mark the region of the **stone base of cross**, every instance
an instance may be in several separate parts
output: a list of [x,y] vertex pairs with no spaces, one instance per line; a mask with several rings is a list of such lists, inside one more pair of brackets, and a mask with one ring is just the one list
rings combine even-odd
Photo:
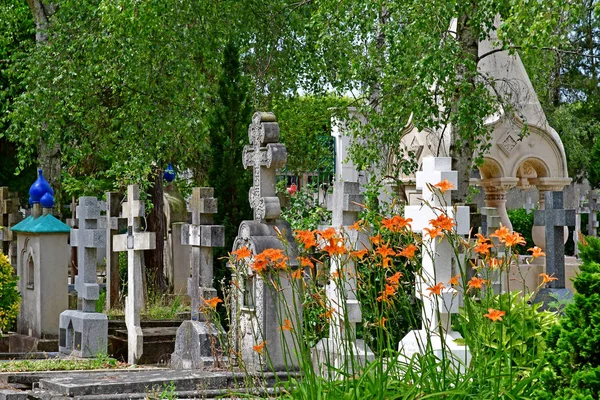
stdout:
[[123,202],[123,216],[128,218],[127,234],[113,235],[113,251],[117,252],[128,251],[128,294],[126,298],[125,317],[128,334],[128,364],[135,364],[143,354],[143,333],[140,322],[140,311],[142,307],[142,293],[143,287],[142,276],[142,251],[154,249],[156,245],[156,237],[154,232],[144,232],[140,230],[141,219],[145,214],[143,201],[139,201],[139,189],[137,185],[128,185],[127,202]]
[[[462,293],[449,285],[451,278],[461,272],[451,246],[445,238],[430,238],[424,229],[431,226],[430,222],[443,214],[453,219],[456,225],[453,229],[460,235],[468,235],[470,229],[469,218],[469,207],[465,206],[452,207],[450,189],[443,192],[433,189],[433,185],[446,180],[456,188],[458,179],[457,172],[451,170],[451,157],[425,157],[423,161],[422,171],[417,172],[416,181],[417,189],[422,189],[422,204],[418,206],[406,206],[405,217],[413,220],[411,224],[413,231],[423,233],[422,260],[422,272],[416,279],[416,291],[423,303],[423,329],[409,332],[399,343],[400,359],[409,360],[415,352],[423,354],[427,349],[433,349],[434,353],[453,355],[455,368],[462,369],[470,360],[470,350],[465,346],[457,344],[460,334],[451,331],[450,315],[458,312]],[[436,294],[426,289],[436,286],[443,283],[444,287]]]

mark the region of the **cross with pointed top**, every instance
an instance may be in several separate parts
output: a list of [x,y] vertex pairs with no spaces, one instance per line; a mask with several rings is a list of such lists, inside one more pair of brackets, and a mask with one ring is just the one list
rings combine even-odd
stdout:
[[245,146],[243,152],[243,165],[245,169],[251,168],[253,173],[253,184],[249,193],[249,201],[254,213],[254,220],[274,220],[278,218],[281,212],[280,202],[276,194],[276,169],[285,167],[287,159],[287,151],[284,144],[279,143],[280,130],[275,115],[269,112],[258,112],[253,115],[252,122],[249,128],[249,137],[250,145]]

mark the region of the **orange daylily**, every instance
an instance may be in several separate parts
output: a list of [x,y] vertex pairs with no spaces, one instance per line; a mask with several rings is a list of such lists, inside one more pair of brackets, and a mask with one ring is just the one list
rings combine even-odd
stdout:
[[434,239],[439,236],[443,238],[443,234],[441,229],[436,227],[432,228],[423,228],[423,229],[428,235],[431,239]]
[[382,327],[383,328],[385,328],[385,324],[388,319],[386,317],[382,317],[380,321],[376,322],[375,325],[378,325]]
[[541,273],[539,276],[542,278],[543,282],[543,284],[546,284],[552,281],[558,280],[558,278],[553,276],[551,276],[546,273]]
[[478,244],[485,243],[489,242],[490,239],[485,237],[483,234],[478,233],[474,235],[477,237],[477,242]]
[[368,251],[366,249],[363,249],[354,251],[350,252],[351,256],[355,257],[361,260],[368,254]]
[[537,246],[534,246],[534,247],[527,250],[532,252],[532,258],[534,259],[541,256],[546,256],[546,255],[542,250],[542,249]]
[[313,232],[309,230],[296,230],[295,235],[297,239],[300,243],[304,245],[305,249],[308,249],[317,245],[314,232]]
[[453,228],[452,227],[456,225],[453,219],[445,214],[441,214],[436,219],[432,219],[428,222],[435,228],[438,228],[444,230],[449,231]]
[[438,295],[440,295],[443,288],[444,290],[445,286],[443,283],[439,283],[432,287],[428,287],[426,290],[430,292],[429,295],[433,294]]
[[223,302],[223,300],[217,297],[213,297],[215,298],[208,299],[204,299],[204,303],[210,307],[214,309],[216,309],[216,308],[218,304]]
[[392,260],[392,259],[388,257],[384,257],[382,261],[382,263],[383,267],[387,269],[388,268],[391,266]]
[[263,355],[263,351],[266,344],[266,341],[264,341],[259,344],[253,346],[253,350],[259,354]]
[[302,279],[303,274],[303,270],[301,269],[296,269],[293,273],[292,271],[291,277],[294,279]]
[[410,258],[414,257],[415,253],[418,249],[418,247],[412,243],[407,246],[401,251],[396,254],[399,256],[403,256],[409,258]]
[[433,186],[439,188],[442,193],[443,193],[448,190],[453,189],[455,188],[453,184],[447,180],[445,179]]
[[370,237],[370,241],[376,246],[380,244],[382,240],[382,238],[380,234],[376,234],[378,235],[372,236]]
[[501,260],[500,260],[497,258],[491,258],[488,260],[488,264],[489,268],[494,269],[499,268],[501,264]]
[[484,314],[484,317],[488,318],[494,322],[498,321],[502,321],[502,317],[507,313],[505,311],[497,310],[492,308],[488,308],[488,314]]
[[403,273],[399,271],[393,275],[385,279],[391,285],[396,285],[396,287],[399,283],[399,280],[403,277]]
[[315,267],[314,264],[309,257],[299,257],[298,259],[300,262],[302,267],[308,267],[313,268]]
[[323,317],[327,319],[331,319],[332,316],[335,311],[334,309],[330,307],[327,311],[319,315],[319,317]]
[[316,232],[319,236],[325,240],[331,240],[337,237],[337,232],[335,228],[331,227],[328,228],[322,231],[316,231]]
[[459,283],[459,279],[461,275],[459,274],[450,278],[449,282],[447,283],[450,285],[458,285]]
[[408,226],[409,228],[412,221],[411,218],[406,219],[398,215],[396,215],[391,218],[382,220],[382,225],[387,229],[392,232],[400,232],[404,228]]
[[469,289],[477,288],[475,289],[481,289],[483,285],[486,281],[484,279],[477,277],[473,277],[472,279],[467,282]]
[[380,296],[377,297],[377,301],[384,301],[388,302],[390,297],[394,295],[396,293],[396,289],[393,285],[386,284],[385,286],[385,290],[381,292],[380,291]]
[[234,250],[231,254],[236,256],[236,261],[238,261],[241,259],[243,259],[248,258],[252,256],[252,253],[247,246],[244,246],[239,249],[235,251]]
[[328,244],[324,248],[323,246],[323,251],[324,251],[328,252],[330,257],[334,256],[335,255],[341,255],[346,253],[347,251],[346,247],[342,244],[339,244],[338,241],[334,240],[330,240]]
[[387,246],[389,245],[383,245],[376,250],[376,253],[380,254],[381,256],[385,258],[385,257],[392,256],[396,255],[395,251],[392,249]]
[[284,324],[279,327],[281,331],[292,331],[293,329],[291,322],[289,319],[284,319],[283,323]]
[[496,237],[502,242],[504,242],[506,238],[507,235],[511,233],[510,232],[508,228],[500,223],[500,228],[496,230],[493,234],[490,235],[490,237]]
[[474,247],[474,251],[479,254],[484,255],[482,256],[490,255],[490,251],[489,249],[493,247],[493,245],[485,242],[483,243],[479,243]]
[[517,232],[513,232],[505,236],[505,242],[506,246],[511,247],[518,244],[523,245],[527,244],[526,243],[525,239]]
[[352,225],[347,228],[350,230],[357,230],[357,231],[361,229],[361,226],[363,222],[362,220],[358,220]]

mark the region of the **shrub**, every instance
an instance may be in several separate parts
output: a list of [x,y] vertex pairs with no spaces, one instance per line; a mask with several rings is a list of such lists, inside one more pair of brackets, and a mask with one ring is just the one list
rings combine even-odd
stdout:
[[11,329],[18,315],[21,298],[20,294],[17,289],[18,277],[14,275],[14,271],[7,256],[0,252],[0,336],[3,330]]
[[542,399],[600,399],[600,330],[600,311],[597,306],[600,302],[600,239],[588,237],[580,243],[581,255],[583,262],[580,268],[580,273],[573,281],[576,292],[573,303],[569,304],[565,310],[565,315],[558,326],[553,329],[547,339],[549,350],[546,357],[551,366],[542,375],[542,385],[543,389],[536,392],[537,398]]

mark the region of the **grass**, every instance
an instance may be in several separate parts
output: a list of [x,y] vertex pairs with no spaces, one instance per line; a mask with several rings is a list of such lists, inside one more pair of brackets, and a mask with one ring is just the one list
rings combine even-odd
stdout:
[[75,359],[59,358],[35,360],[16,360],[0,362],[0,372],[29,372],[52,371],[65,370],[63,371],[80,370],[113,369],[125,368],[127,365],[112,358],[99,356],[91,359]]

